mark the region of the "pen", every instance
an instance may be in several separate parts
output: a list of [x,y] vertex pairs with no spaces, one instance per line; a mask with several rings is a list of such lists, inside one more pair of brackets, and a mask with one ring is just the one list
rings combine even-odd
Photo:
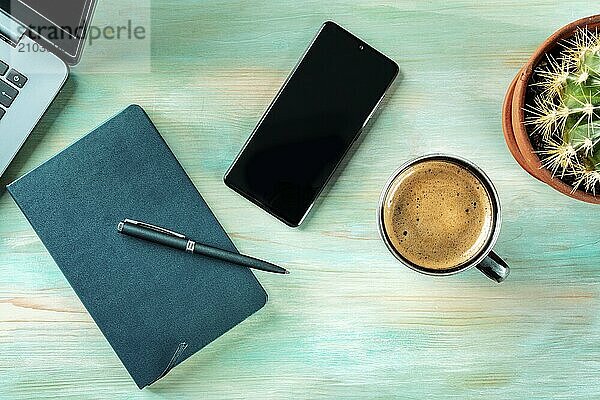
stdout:
[[161,227],[129,219],[125,219],[119,223],[117,229],[120,233],[180,250],[230,262],[242,266],[263,271],[284,274],[289,274],[287,270],[274,264],[251,257],[217,248],[196,242],[187,238],[185,235],[171,231]]

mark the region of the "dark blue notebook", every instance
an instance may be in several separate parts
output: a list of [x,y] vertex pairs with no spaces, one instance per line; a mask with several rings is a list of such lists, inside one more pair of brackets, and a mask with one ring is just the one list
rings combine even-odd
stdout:
[[119,234],[116,225],[124,218],[139,220],[181,232],[201,242],[236,252],[235,247],[146,114],[139,106],[132,105],[45,163],[8,186],[8,190],[138,386],[142,388],[161,378],[172,368],[261,308],[266,303],[266,293],[250,270],[221,261],[179,251]]

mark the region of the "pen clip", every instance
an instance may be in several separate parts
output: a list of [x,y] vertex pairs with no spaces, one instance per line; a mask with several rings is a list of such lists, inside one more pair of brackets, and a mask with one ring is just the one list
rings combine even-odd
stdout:
[[152,230],[158,232],[162,233],[175,237],[186,239],[186,236],[182,234],[174,232],[164,228],[146,223],[138,221],[127,219],[126,219],[122,222],[135,225]]

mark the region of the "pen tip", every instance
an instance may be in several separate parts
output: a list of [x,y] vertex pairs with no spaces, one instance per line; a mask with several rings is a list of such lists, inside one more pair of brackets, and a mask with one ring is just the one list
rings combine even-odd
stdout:
[[286,269],[285,274],[290,274],[290,272],[291,271],[287,270]]

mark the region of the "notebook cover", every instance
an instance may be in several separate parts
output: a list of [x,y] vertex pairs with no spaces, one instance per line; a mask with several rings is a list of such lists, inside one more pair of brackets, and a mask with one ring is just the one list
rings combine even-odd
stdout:
[[132,105],[45,163],[8,186],[8,190],[138,386],[142,388],[162,377],[172,368],[261,308],[267,301],[266,293],[250,270],[221,261],[179,251],[122,235],[117,232],[117,223],[125,218],[143,221],[184,233],[195,240],[231,251],[237,250],[144,111],[138,106]]

